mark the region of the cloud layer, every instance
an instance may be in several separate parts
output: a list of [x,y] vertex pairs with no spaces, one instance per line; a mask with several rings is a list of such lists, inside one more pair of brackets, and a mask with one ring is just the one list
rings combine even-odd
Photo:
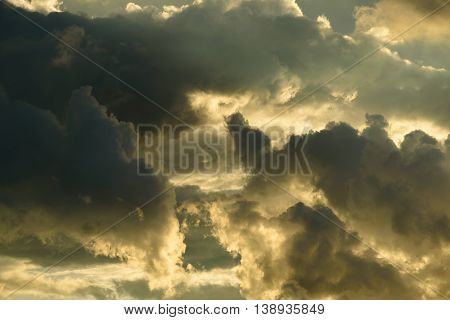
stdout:
[[[258,111],[261,104],[266,105],[265,116],[270,117],[286,102],[295,101],[356,61],[378,45],[378,33],[362,29],[350,36],[344,36],[303,15],[293,1],[240,1],[229,3],[221,1],[204,1],[185,7],[169,17],[163,11],[141,12],[103,19],[88,19],[66,13],[53,13],[47,16],[32,14],[33,19],[161,105],[190,124],[209,121],[206,111],[193,108],[189,96],[196,92],[230,95],[248,95],[252,97],[245,113],[250,117]],[[126,121],[158,123],[173,120],[170,116],[143,99],[94,66],[88,63],[10,10],[2,7],[2,23],[12,31],[0,34],[5,45],[0,56],[2,62],[6,66],[0,81],[12,98],[26,94],[23,99],[42,108],[48,108],[60,116],[66,98],[74,88],[89,84],[93,85],[97,97],[121,119]],[[306,105],[295,106],[292,111],[305,109],[308,105],[337,106],[345,101],[353,111],[363,115],[366,111],[409,120],[419,117],[433,122],[442,127],[448,127],[448,71],[430,67],[432,61],[416,64],[404,59],[393,51],[386,49],[342,78],[319,91]],[[17,59],[24,50],[34,51],[32,59]],[[19,82],[23,75],[29,76],[29,82]]]
[[[442,3],[438,1],[385,1],[345,0],[337,11],[333,4],[306,0],[222,0],[150,2],[113,0],[88,4],[83,0],[62,4],[58,1],[13,1],[20,11],[67,44],[62,44],[4,5],[0,5],[0,146],[3,155],[0,159],[0,292],[6,294],[67,252],[84,243],[80,256],[39,280],[19,297],[78,298],[201,298],[308,299],[327,298],[350,299],[400,299],[437,298],[450,295],[449,271],[450,209],[447,197],[450,191],[450,113],[448,41],[448,7],[334,81],[323,84]],[[179,176],[137,176],[136,124],[179,124],[172,114],[201,131],[200,123],[225,128],[232,136],[241,166],[236,178],[192,176],[186,184],[172,189]],[[296,152],[300,141],[311,171],[281,172],[269,179],[260,173],[269,157]],[[92,243],[85,242],[153,196],[155,200],[137,214]],[[296,129],[284,140],[275,142],[264,123],[288,107],[288,111],[273,122],[284,132]],[[98,65],[86,61],[67,45],[85,54]],[[110,269],[114,277],[101,276],[100,268]],[[112,78],[102,67],[122,80]],[[85,6],[86,14],[76,13]],[[314,95],[302,101],[312,91]]]

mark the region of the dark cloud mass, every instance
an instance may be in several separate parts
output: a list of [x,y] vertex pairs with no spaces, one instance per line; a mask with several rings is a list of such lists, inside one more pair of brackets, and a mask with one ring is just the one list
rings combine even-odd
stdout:
[[[301,79],[301,90],[295,93],[299,96],[311,90],[363,56],[378,44],[365,35],[357,32],[354,41],[328,29],[324,30],[314,21],[300,15],[289,1],[283,1],[271,11],[263,11],[272,1],[264,2],[246,1],[229,9],[223,1],[206,1],[189,7],[167,19],[145,12],[107,18],[90,19],[67,13],[52,13],[47,16],[36,13],[27,13],[34,20],[69,43],[137,89],[190,124],[206,121],[206,115],[192,109],[186,95],[195,91],[235,94],[250,92],[262,96],[276,97],[295,79]],[[0,81],[10,95],[51,110],[61,117],[66,98],[73,89],[88,84],[94,86],[95,94],[118,118],[125,121],[158,123],[175,120],[91,64],[63,48],[52,38],[3,5],[0,9],[2,23],[0,61],[4,66]],[[330,102],[336,99],[329,91],[358,92],[355,104],[364,110],[409,118],[415,114],[434,120],[447,127],[448,109],[448,72],[428,72],[415,65],[407,65],[389,54],[380,54],[377,58],[367,62],[362,69],[345,78],[318,96],[319,101]],[[374,88],[371,84],[378,79],[384,79]],[[424,104],[428,110],[423,112]]]
[[[306,157],[311,166],[312,177],[301,176],[299,170],[294,176],[291,171],[285,171],[285,175],[280,175],[270,178],[282,185],[290,180],[300,178],[305,182],[308,178],[314,187],[324,193],[327,201],[350,219],[353,223],[365,225],[377,234],[391,230],[409,250],[424,250],[422,254],[429,250],[429,246],[436,247],[446,246],[450,240],[449,209],[445,196],[450,189],[448,141],[441,143],[421,130],[416,130],[406,135],[398,147],[390,138],[386,130],[389,124],[382,115],[366,115],[366,127],[361,132],[345,123],[329,123],[325,129],[310,133],[302,137],[292,136],[282,150],[272,149],[269,138],[257,128],[252,128],[240,113],[228,117],[228,123],[235,123],[234,119],[239,119],[239,129],[235,142],[241,143],[236,149],[240,153],[254,155],[260,153],[254,146],[265,146],[265,153],[279,153],[286,151],[296,154],[292,141],[302,139],[306,141],[304,151]],[[252,192],[265,192],[259,184],[261,176],[257,175],[251,178],[247,186],[252,188]],[[250,171],[270,173],[270,169],[261,170],[261,163],[250,163]],[[249,166],[248,158],[242,158],[244,165]],[[236,127],[231,126],[229,131],[233,134]],[[258,141],[267,140],[264,144],[255,141]],[[263,163],[268,167],[270,163]]]
[[[383,297],[385,299],[403,299],[418,298],[419,294],[407,278],[402,277],[394,268],[373,257],[369,251],[359,256],[351,251],[361,244],[342,230],[337,226],[346,227],[328,208],[320,207],[315,208],[328,218],[328,221],[311,209],[299,203],[280,216],[279,220],[284,223],[297,225],[300,231],[290,238],[286,245],[288,249],[287,260],[292,269],[292,274],[283,286],[284,296],[295,299],[302,296],[313,297],[323,297],[330,295],[338,298],[353,299],[365,298],[370,299]],[[333,225],[330,221],[332,221],[339,226]]]
[[246,200],[240,196],[209,197],[209,202],[196,202],[199,216],[206,215],[217,228],[216,235],[226,249],[241,255],[241,264],[238,274],[241,280],[241,289],[244,296],[253,299],[322,299],[326,298],[351,299],[412,299],[421,297],[421,293],[408,277],[400,273],[386,262],[377,258],[375,254],[362,245],[353,235],[344,231],[346,226],[330,209],[322,206],[311,208],[299,202],[275,218],[267,218],[260,212],[258,203]]
[[[65,120],[62,124],[49,112],[21,102],[15,102],[3,95],[0,106],[2,139],[0,145],[4,153],[1,164],[0,184],[1,196],[1,241],[6,243],[32,236],[46,242],[62,234],[78,242],[86,241],[149,199],[164,191],[170,186],[167,180],[157,176],[136,176],[135,134],[133,125],[118,120],[106,114],[106,108],[98,104],[88,86],[75,91],[70,99]],[[140,258],[150,273],[155,273],[162,279],[176,271],[184,246],[173,209],[175,205],[173,191],[154,200],[138,221],[136,217],[119,229],[112,231],[88,247],[95,254],[126,260]]]
[[[0,295],[5,295],[82,243],[83,250],[17,294],[16,298],[175,299],[432,299],[450,296],[449,254],[450,242],[450,138],[448,134],[450,115],[448,40],[448,7],[333,81],[327,81],[442,2],[438,1],[374,0],[317,1],[273,0],[134,1],[111,0],[105,1],[36,1],[17,3],[23,7],[18,13],[1,2],[0,16]],[[237,173],[205,177],[197,173],[175,188],[178,175],[137,175],[139,163],[136,130],[138,124],[180,124],[176,117],[201,131],[204,123],[228,132],[218,145],[233,141],[235,153],[227,154],[239,164]],[[92,242],[91,238],[151,198],[146,208]],[[280,144],[264,124],[289,105],[290,109],[275,121],[278,129],[288,134]],[[62,40],[64,45],[19,14],[25,15]],[[275,171],[269,165],[273,159],[286,159]],[[95,63],[87,61],[67,45],[91,58]],[[212,161],[224,162],[222,149]],[[171,162],[165,157],[155,160],[155,165]],[[181,143],[181,134],[171,142]],[[142,95],[159,103],[159,108]],[[309,130],[299,134],[299,127]]]
[[350,215],[352,222],[366,224],[370,229],[371,219],[377,219],[376,226],[381,228],[375,232],[383,233],[381,229],[388,227],[397,235],[402,235],[409,250],[419,250],[423,245],[425,252],[428,245],[440,247],[448,244],[450,231],[449,218],[449,208],[444,195],[450,191],[450,180],[448,162],[449,154],[434,138],[419,130],[407,134],[399,148],[390,140],[384,128],[387,124],[381,116],[368,116],[368,127],[361,134],[344,124],[331,124],[329,128],[311,136],[306,148],[306,152],[312,164],[312,169],[315,175],[314,184],[324,192],[330,203]]
[[[358,230],[364,238],[376,243],[379,249],[405,254],[412,265],[432,256],[444,257],[450,241],[450,208],[445,196],[450,190],[448,140],[443,145],[434,138],[419,130],[408,133],[398,148],[385,131],[389,124],[381,115],[367,115],[367,126],[361,132],[344,123],[331,123],[321,131],[309,133],[305,150],[306,156],[311,165],[312,177],[301,176],[300,173],[269,177],[257,173],[251,177],[242,194],[247,199],[258,199],[251,208],[260,208],[276,199],[280,188],[286,190],[292,183],[311,185],[324,196],[329,205],[340,213],[341,218],[337,218],[328,208],[317,208],[331,219],[348,230]],[[318,246],[324,245],[324,253],[318,252],[317,260],[313,257],[291,257],[293,265],[302,265],[301,272],[295,278],[300,284],[297,294],[324,296],[326,292],[333,294],[332,286],[336,285],[334,293],[342,298],[349,294],[344,287],[356,285],[344,273],[348,271],[360,281],[367,283],[348,270],[357,265],[363,269],[367,267],[372,275],[378,272],[389,278],[395,275],[394,269],[383,269],[369,261],[348,255],[352,248],[351,241],[343,245],[343,252],[334,256],[329,253],[341,250],[327,247],[340,242],[327,238],[321,238],[317,235]],[[334,278],[332,274],[312,276],[306,266],[310,263],[312,268],[329,258],[331,262],[323,264],[337,268],[341,263],[345,265],[340,278]],[[301,218],[304,234],[291,242],[292,247],[308,245],[316,238],[314,230],[317,226]],[[300,206],[289,209],[286,214],[280,215],[266,222],[273,229],[282,218],[291,217],[290,221],[297,221],[296,216]],[[373,289],[385,297],[400,296],[400,285],[393,285],[393,292],[382,292],[382,281],[374,279]],[[448,272],[445,260],[437,259],[428,263],[448,277]],[[327,220],[321,222],[318,234],[330,232]],[[355,286],[350,293],[375,298],[376,294],[368,292],[357,293]],[[240,148],[246,148],[249,142],[242,130]],[[240,122],[243,127],[263,134],[256,128],[251,128],[244,118]],[[246,204],[235,214],[244,217],[244,212],[250,212]],[[314,214],[314,219],[324,220],[316,213],[307,208],[308,216]],[[255,213],[252,217],[260,222],[266,214]],[[448,288],[448,281],[439,281],[436,287]],[[331,229],[338,233],[340,228],[332,225]],[[283,150],[288,150],[292,145],[288,142]],[[230,119],[239,118],[243,115],[233,115]],[[246,238],[240,234],[236,234],[235,238]],[[294,195],[303,188],[297,187]],[[307,248],[298,252],[309,252]],[[268,264],[267,269],[276,268]],[[238,221],[230,224],[243,224]],[[347,221],[346,226],[340,219]],[[275,154],[281,150],[272,150]],[[393,283],[399,280],[387,280]],[[270,271],[264,270],[265,275]],[[433,277],[429,274],[424,277]]]

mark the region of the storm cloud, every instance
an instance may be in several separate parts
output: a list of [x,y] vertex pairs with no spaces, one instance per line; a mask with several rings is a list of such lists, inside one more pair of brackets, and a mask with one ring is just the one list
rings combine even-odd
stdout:
[[170,186],[166,178],[155,176],[136,176],[135,144],[136,134],[132,124],[119,121],[106,113],[106,108],[100,105],[91,94],[91,88],[85,87],[74,91],[68,106],[65,120],[62,124],[49,112],[21,102],[12,101],[3,94],[0,107],[1,119],[1,147],[3,151],[0,185],[1,192],[2,242],[6,243],[32,236],[45,243],[62,235],[81,243],[85,242],[150,199],[159,195],[143,212],[142,216],[133,216],[118,229],[113,230],[100,239],[85,245],[95,254],[143,264],[150,274],[157,274],[160,282],[149,285],[158,288],[168,288],[164,278],[181,271],[181,256],[184,251],[183,239],[174,210],[176,198],[172,189],[162,195]]
[[[444,196],[450,191],[448,141],[441,143],[434,138],[419,130],[408,133],[398,147],[391,139],[386,130],[389,125],[382,115],[366,115],[367,126],[360,131],[344,123],[329,123],[325,129],[301,137],[291,136],[282,150],[270,149],[270,139],[267,153],[278,153],[284,151],[294,152],[291,140],[307,138],[304,152],[311,166],[312,176],[304,176],[301,172],[293,173],[288,171],[283,175],[269,176],[269,169],[261,170],[260,163],[248,169],[253,172],[241,194],[243,199],[223,209],[222,213],[236,210],[236,217],[249,215],[255,219],[250,224],[264,222],[268,226],[264,233],[274,233],[275,221],[289,215],[280,213],[274,203],[279,204],[282,200],[286,206],[302,199],[310,203],[325,203],[338,212],[339,218],[326,207],[317,207],[345,230],[357,230],[361,237],[396,261],[395,255],[402,255],[405,269],[415,268],[421,264],[428,265],[419,267],[422,276],[431,279],[434,286],[447,290],[448,284],[444,277],[438,280],[423,270],[431,268],[440,273],[448,275],[445,258],[450,239],[449,206]],[[245,130],[241,130],[239,151],[250,143]],[[246,119],[240,119],[241,126],[264,136],[257,128],[251,128]],[[242,225],[240,221],[226,223],[222,228],[233,228],[227,225]],[[239,244],[245,235],[234,235],[233,239]],[[289,237],[289,228],[286,224],[285,233],[278,231],[284,237]],[[304,231],[313,230],[315,226],[307,224]],[[297,212],[295,206],[286,212]],[[273,254],[266,252],[264,260]],[[235,115],[229,119],[239,118],[243,115]],[[257,154],[250,147],[249,154]],[[316,281],[322,284],[327,280],[321,279]],[[298,263],[304,269],[307,258],[304,263]],[[315,213],[316,219],[324,219]],[[304,192],[312,188],[314,192]],[[247,167],[246,158],[242,160]],[[310,238],[301,238],[305,241]]]
[[[18,298],[38,298],[46,292],[49,298],[195,298],[314,299],[403,299],[436,298],[449,295],[448,253],[450,238],[450,140],[447,136],[450,122],[449,63],[447,51],[448,7],[347,72],[341,72],[439,5],[441,1],[392,1],[346,0],[338,8],[323,1],[265,0],[221,0],[152,2],[112,0],[87,4],[82,0],[64,4],[57,1],[13,1],[8,1],[21,7],[19,14],[2,3],[0,7],[0,191],[0,292],[6,294],[32,277],[32,270],[41,270],[69,250],[84,245],[79,255],[43,277]],[[224,128],[231,134],[241,167],[235,176],[205,177],[198,174],[176,188],[177,175],[138,175],[137,124],[177,124],[181,122],[197,129],[203,124]],[[268,178],[261,173],[271,157],[295,153],[304,145],[303,172],[280,171]],[[285,133],[294,128],[282,142],[274,140],[266,124],[282,111],[287,111],[272,123]],[[137,213],[95,241],[88,240],[131,211]],[[23,17],[22,13],[62,40],[63,44]],[[142,212],[136,207],[155,198]],[[96,63],[89,62],[68,46],[86,55]],[[111,271],[112,276],[100,275],[101,267]],[[70,276],[74,266],[80,270]]]
[[[222,1],[207,1],[186,6],[170,16],[164,16],[162,11],[140,12],[105,18],[90,19],[65,12],[42,15],[38,13],[28,13],[32,19],[67,42],[190,125],[209,121],[208,110],[194,108],[189,97],[197,92],[231,95],[251,95],[252,103],[246,112],[250,115],[261,104],[267,104],[266,114],[273,114],[286,102],[292,103],[369,52],[378,45],[373,35],[360,31],[349,37],[337,33],[322,23],[306,18],[293,1],[238,1],[228,5]],[[1,6],[2,30],[7,30],[0,34],[2,41],[0,60],[5,67],[1,75],[0,82],[12,98],[20,98],[39,107],[48,109],[61,116],[66,98],[73,89],[87,84],[94,86],[95,94],[118,118],[124,121],[158,123],[176,120],[100,70],[69,50],[11,10]],[[424,68],[419,64],[410,64],[386,49],[341,80],[322,89],[310,103],[334,103],[356,93],[352,104],[358,110],[410,119],[415,116],[423,117],[447,128],[448,122],[448,72]],[[374,88],[371,83],[382,78],[381,86]],[[31,59],[27,52],[33,52]]]

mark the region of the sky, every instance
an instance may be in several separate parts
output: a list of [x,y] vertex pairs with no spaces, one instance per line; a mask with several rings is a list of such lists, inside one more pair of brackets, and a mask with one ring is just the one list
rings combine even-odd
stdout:
[[[447,299],[450,295],[450,63],[450,6],[446,0],[134,0],[2,0],[0,7],[0,247],[0,297],[11,299]],[[191,152],[206,151],[204,134],[211,131],[207,145],[220,151],[211,161],[221,169],[213,174],[195,170],[189,173],[157,170],[181,154],[167,151],[172,144],[181,145],[190,139]],[[164,149],[149,161],[142,152],[149,146],[138,138],[149,127]],[[300,155],[300,165],[281,164],[275,173],[270,160],[293,154]],[[166,137],[163,128],[177,128],[174,136]],[[223,168],[234,160],[232,171]]]

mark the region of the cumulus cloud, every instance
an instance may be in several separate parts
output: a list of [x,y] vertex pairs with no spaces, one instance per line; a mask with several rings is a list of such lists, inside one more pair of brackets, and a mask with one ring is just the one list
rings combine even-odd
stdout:
[[[68,106],[65,120],[62,124],[51,113],[22,102],[15,102],[3,95],[1,101],[1,147],[6,156],[2,158],[0,175],[2,230],[1,242],[6,243],[31,235],[46,243],[61,234],[82,243],[86,241],[131,211],[137,206],[166,190],[169,186],[167,179],[156,176],[141,177],[136,175],[135,142],[135,132],[132,124],[119,121],[111,115],[107,115],[105,107],[100,105],[91,94],[91,88],[85,87],[74,92]],[[173,191],[156,198],[144,211],[140,219],[133,218],[87,246],[94,254],[117,258],[133,263],[141,264],[151,276],[150,286],[154,288],[167,288],[172,285],[171,281],[178,281],[176,275],[183,272],[181,258],[185,247],[174,210],[175,199]]]
[[[236,216],[243,217],[247,214],[256,219],[249,224],[256,225],[267,219],[271,222],[255,230],[263,229],[265,234],[273,234],[277,244],[279,232],[271,223],[282,216],[279,208],[274,208],[273,203],[287,207],[301,199],[311,204],[325,203],[336,211],[332,216],[338,215],[339,224],[350,230],[357,230],[361,237],[394,263],[428,281],[430,285],[445,293],[448,287],[446,276],[436,278],[436,274],[448,274],[443,260],[449,247],[449,206],[445,199],[450,187],[448,143],[442,144],[422,131],[413,131],[405,136],[399,147],[390,138],[386,130],[389,125],[382,115],[367,115],[367,125],[361,132],[344,123],[330,123],[325,129],[307,134],[308,139],[305,148],[305,155],[311,165],[312,177],[299,174],[286,174],[267,178],[257,170],[240,193],[243,199],[226,202],[217,209],[217,222],[226,230],[218,231],[226,239],[235,232],[232,225],[244,225],[243,229],[249,229],[237,219],[234,223],[223,218],[224,212],[242,212]],[[232,238],[237,242],[229,246],[230,250],[236,250],[246,236],[236,233]],[[248,122],[239,115],[235,115],[229,119],[238,119],[243,126],[264,136],[257,128],[250,129]],[[258,151],[248,147],[249,139],[237,147],[255,155]],[[292,136],[282,150],[290,150],[292,140],[299,137]],[[275,256],[274,252],[265,252],[260,259]],[[290,237],[288,226],[283,229],[283,237]],[[275,154],[281,150],[266,149]],[[248,165],[247,159],[242,159],[244,165]],[[303,191],[314,189],[313,194]],[[260,292],[264,288],[257,288],[254,292]],[[330,212],[326,207],[319,211]],[[273,285],[277,284],[282,280],[274,280]],[[250,239],[258,239],[253,234]],[[282,201],[280,194],[286,196]],[[435,275],[428,270],[435,270]],[[242,267],[247,270],[253,267]],[[245,139],[247,134],[240,137]]]
[[419,130],[407,134],[399,147],[389,138],[385,129],[387,124],[381,116],[367,116],[368,126],[360,133],[345,124],[330,124],[328,128],[310,136],[305,152],[311,164],[314,175],[314,184],[323,191],[330,204],[337,208],[362,230],[372,233],[373,238],[397,248],[401,247],[410,252],[420,252],[421,257],[433,249],[440,250],[449,245],[449,207],[444,200],[450,186],[450,180],[448,162],[448,153],[436,139]]
[[[338,80],[322,88],[307,102],[296,104],[304,96],[378,46],[405,23],[407,18],[384,20],[392,5],[418,14],[427,10],[422,2],[390,1],[347,1],[348,8],[371,4],[357,9],[357,30],[346,36],[335,31],[335,16],[328,14],[308,17],[293,0],[235,1],[207,0],[162,7],[145,6],[142,2],[117,1],[123,15],[98,19],[65,12],[45,14],[27,11],[31,18],[191,125],[204,123],[225,124],[234,137],[245,136],[254,140],[234,140],[245,171],[238,174],[245,184],[237,194],[229,190],[204,193],[197,186],[171,191],[156,200],[138,216],[85,248],[86,264],[95,256],[107,257],[106,262],[122,261],[145,270],[147,279],[124,279],[126,292],[142,292],[142,281],[148,281],[151,289],[165,291],[166,297],[200,296],[200,287],[211,289],[206,280],[214,270],[223,277],[214,285],[229,297],[236,297],[235,269],[244,298],[435,298],[435,294],[406,281],[404,275],[337,227],[327,225],[315,213],[318,209],[340,226],[352,230],[406,270],[448,293],[448,261],[442,257],[449,249],[449,208],[445,198],[450,190],[449,161],[450,140],[441,141],[421,130],[412,130],[399,142],[388,135],[390,119],[427,121],[445,133],[449,122],[448,74],[445,55],[438,66],[417,59],[407,60],[404,51],[395,52],[399,43],[378,53]],[[26,241],[41,249],[56,243],[70,247],[86,240],[146,200],[171,186],[167,177],[136,177],[135,123],[161,124],[175,120],[2,5],[0,12],[1,65],[0,82],[5,89],[0,96],[0,146],[6,155],[0,159],[0,240],[0,254],[15,256],[10,249]],[[286,153],[308,139],[304,153],[311,165],[312,176],[278,174],[273,180],[308,204],[304,205],[257,173],[266,164],[257,160]],[[276,148],[268,132],[252,125],[268,120],[287,105],[294,106],[280,121],[303,126],[310,122],[316,124],[310,133],[292,136]],[[428,20],[423,32],[435,40],[441,38],[444,23],[441,15]],[[27,256],[35,263],[48,264],[41,256],[15,250],[18,259]],[[117,297],[117,287],[99,288],[106,296]],[[412,43],[421,37],[413,32],[405,43]],[[69,292],[56,292],[54,297],[78,292],[76,288]],[[337,115],[343,120],[321,125]],[[365,112],[367,124],[361,125]],[[108,107],[100,105],[93,95]]]
[[45,13],[62,11],[61,10],[62,2],[61,0],[7,0],[7,1],[15,6],[31,11],[36,11]]
[[[324,194],[327,201],[360,229],[364,229],[360,223],[373,230],[374,235],[385,234],[383,239],[409,250],[420,251],[424,254],[432,248],[441,249],[449,244],[448,231],[449,208],[444,195],[450,191],[448,142],[442,143],[419,129],[406,134],[399,147],[391,139],[387,132],[388,123],[382,115],[366,115],[366,126],[361,132],[345,123],[329,123],[325,129],[300,136],[291,135],[282,150],[272,149],[270,139],[262,132],[256,128],[251,128],[246,120],[238,113],[228,119],[238,119],[242,129],[254,130],[255,134],[251,135],[245,134],[241,129],[237,149],[242,154],[257,155],[260,151],[255,149],[251,140],[256,135],[268,140],[265,144],[265,153],[275,153],[286,150],[298,157],[293,148],[293,140],[304,139],[304,155],[311,167],[312,172],[311,179],[307,176],[301,176],[302,171],[285,171],[285,173],[271,178],[282,185],[289,184],[301,177],[301,183],[308,185],[310,183],[318,190]],[[259,163],[251,163],[250,169],[257,173],[249,181],[246,188],[251,188],[251,193],[262,193]],[[386,236],[388,232],[397,236],[401,244]],[[240,159],[245,167],[249,165],[246,158]],[[271,171],[265,168],[265,174]],[[271,165],[266,161],[265,166]]]
[[125,10],[128,12],[137,12],[142,11],[142,7],[132,2],[129,2],[126,6]]
[[[212,99],[217,95],[251,97],[242,112],[249,116],[269,118],[278,112],[280,106],[300,98],[377,46],[377,40],[362,31],[348,38],[323,27],[323,23],[300,15],[298,6],[291,1],[241,1],[231,4],[221,1],[204,1],[190,5],[162,20],[154,17],[153,13],[102,19],[88,19],[66,13],[54,13],[46,17],[35,14],[34,18],[47,29],[75,40],[78,48],[94,60],[155,101],[190,124],[209,121],[205,110],[192,106],[192,94],[212,93]],[[24,99],[42,108],[48,108],[61,117],[61,106],[74,87],[95,83],[96,95],[121,119],[126,121],[155,123],[173,121],[171,117],[132,92],[97,68],[78,57],[71,56],[70,63],[66,58],[64,65],[47,63],[62,58],[60,46],[21,17],[2,6],[2,24],[15,26],[10,33],[2,33],[2,41],[10,45],[1,52],[0,60],[6,63],[0,80],[10,95]],[[360,66],[342,79],[322,89],[306,105],[318,107],[337,105],[344,101],[357,111],[384,114],[388,117],[411,118],[422,117],[446,127],[448,123],[446,85],[449,75],[447,71],[435,70],[411,63],[388,49]],[[24,46],[35,53],[32,59],[18,63],[12,58],[24,53]],[[21,88],[15,85],[22,75],[31,75]],[[378,86],[371,86],[378,79],[383,79]],[[304,109],[310,119],[315,115]],[[265,12],[274,5],[279,9]],[[16,42],[25,37],[20,46]],[[52,91],[52,100],[47,93]],[[304,108],[300,105],[293,110]]]
[[[240,263],[237,270],[242,295],[249,299],[322,299],[326,298],[353,299],[379,299],[418,298],[422,296],[421,292],[403,275],[384,261],[378,259],[375,254],[363,246],[353,237],[342,230],[346,226],[330,209],[320,206],[313,209],[299,202],[275,217],[267,218],[260,212],[259,203],[247,200],[239,195],[216,195],[206,200],[189,202],[185,205],[187,209],[211,220],[215,228],[215,234],[225,248],[240,257]],[[318,214],[319,209],[327,219]]]

